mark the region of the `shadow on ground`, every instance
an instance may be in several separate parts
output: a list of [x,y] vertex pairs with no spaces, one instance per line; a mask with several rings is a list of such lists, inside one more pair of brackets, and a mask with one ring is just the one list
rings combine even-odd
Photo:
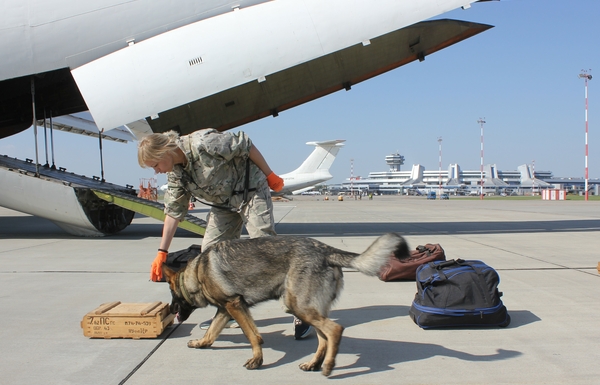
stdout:
[[[386,371],[395,369],[393,365],[428,359],[435,356],[440,356],[475,362],[489,362],[510,359],[520,356],[521,352],[504,349],[500,346],[490,346],[490,353],[478,355],[448,348],[440,344],[408,342],[343,336],[340,346],[339,354],[355,355],[357,359],[353,364],[335,367],[339,371],[343,369],[344,373],[336,374],[336,369],[330,378],[335,379],[349,378],[367,374]],[[283,329],[261,334],[265,342],[263,348],[284,352],[283,357],[270,363],[266,354],[262,370],[269,369],[303,360],[309,360],[316,350],[317,339],[315,334],[304,340],[296,341],[289,334],[291,316],[284,316],[275,318],[256,320],[258,328],[281,323]],[[371,306],[354,309],[345,309],[333,311],[330,317],[347,328],[373,321],[408,316],[409,306],[390,306]],[[248,351],[248,359],[252,354],[247,338],[240,332],[238,333],[223,333],[211,348],[205,350],[208,354],[211,350],[218,351],[237,349],[244,349]],[[527,311],[510,312],[514,322],[508,327],[519,327],[539,320],[539,318]],[[184,339],[189,338],[195,324],[182,324],[170,338]],[[392,331],[390,338],[401,339],[402,327]],[[234,343],[235,345],[219,346],[219,340]]]
[[[312,237],[355,236],[377,236],[389,232],[398,232],[406,236],[429,235],[451,235],[537,233],[543,233],[554,232],[559,233],[592,232],[600,231],[600,220],[590,219],[588,220],[526,221],[459,222],[398,222],[372,223],[368,222],[354,223],[280,223],[276,225],[276,230],[279,235],[294,235]],[[24,216],[13,217],[8,216],[0,218],[0,238],[10,239],[29,238],[34,237],[39,239],[50,238],[82,238],[69,235],[51,222],[45,219],[29,216]],[[156,223],[134,223],[116,235],[104,237],[99,239],[141,239],[162,234],[162,222],[156,221]],[[179,228],[175,236],[182,237],[200,237],[195,234]],[[242,234],[247,235],[246,230]]]

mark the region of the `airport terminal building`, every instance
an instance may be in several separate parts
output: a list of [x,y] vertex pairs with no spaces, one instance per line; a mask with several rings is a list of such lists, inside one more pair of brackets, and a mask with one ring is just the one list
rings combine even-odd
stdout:
[[[428,192],[441,190],[446,193],[460,195],[476,194],[481,193],[483,185],[483,194],[508,194],[527,195],[539,192],[544,189],[558,189],[565,190],[570,193],[579,193],[584,191],[585,182],[584,178],[555,178],[551,171],[534,171],[533,166],[528,164],[524,164],[518,167],[516,171],[504,171],[498,170],[495,164],[484,165],[483,170],[462,170],[458,164],[450,164],[447,170],[428,171],[421,165],[415,163],[409,171],[401,171],[400,167],[405,159],[397,153],[386,156],[386,162],[390,167],[389,171],[372,172],[365,178],[359,177],[349,178],[339,186],[330,186],[330,190],[351,191],[358,191],[362,193],[391,194],[423,194]],[[588,180],[588,188],[591,194],[598,194],[599,179]]]

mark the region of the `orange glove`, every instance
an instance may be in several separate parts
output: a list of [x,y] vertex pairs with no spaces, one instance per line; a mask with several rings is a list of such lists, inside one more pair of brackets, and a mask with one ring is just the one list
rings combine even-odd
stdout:
[[157,255],[151,265],[150,278],[152,281],[157,282],[161,280],[162,278],[162,264],[166,262],[167,254],[167,252],[163,251],[158,251]]
[[282,178],[277,175],[273,172],[267,176],[267,179],[268,185],[273,191],[278,192],[282,190],[284,186],[284,182]]

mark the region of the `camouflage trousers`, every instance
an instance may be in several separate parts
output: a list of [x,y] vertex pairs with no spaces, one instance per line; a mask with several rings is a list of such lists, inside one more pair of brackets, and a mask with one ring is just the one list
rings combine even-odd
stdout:
[[[207,225],[202,245],[202,250],[213,244],[224,240],[233,239],[237,239],[241,237],[242,226],[245,225],[247,231],[251,238],[276,235],[274,224],[273,207],[269,189],[265,183],[263,187],[258,187],[257,190],[248,193],[248,203],[238,212],[212,207],[207,217]],[[236,194],[230,200],[231,207],[239,207],[243,200],[243,194]]]

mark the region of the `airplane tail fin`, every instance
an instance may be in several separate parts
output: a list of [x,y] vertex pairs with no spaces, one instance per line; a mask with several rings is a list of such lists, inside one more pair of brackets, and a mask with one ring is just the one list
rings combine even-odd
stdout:
[[306,160],[295,170],[289,173],[280,175],[284,182],[284,189],[277,193],[271,192],[272,195],[298,194],[311,188],[317,184],[328,180],[332,178],[329,169],[345,140],[332,140],[334,141],[311,142],[306,143],[316,147]]
[[310,142],[305,143],[316,147],[306,160],[295,170],[290,174],[311,173],[321,170],[328,170],[334,162],[335,158],[343,144],[344,140],[334,140],[330,141]]

